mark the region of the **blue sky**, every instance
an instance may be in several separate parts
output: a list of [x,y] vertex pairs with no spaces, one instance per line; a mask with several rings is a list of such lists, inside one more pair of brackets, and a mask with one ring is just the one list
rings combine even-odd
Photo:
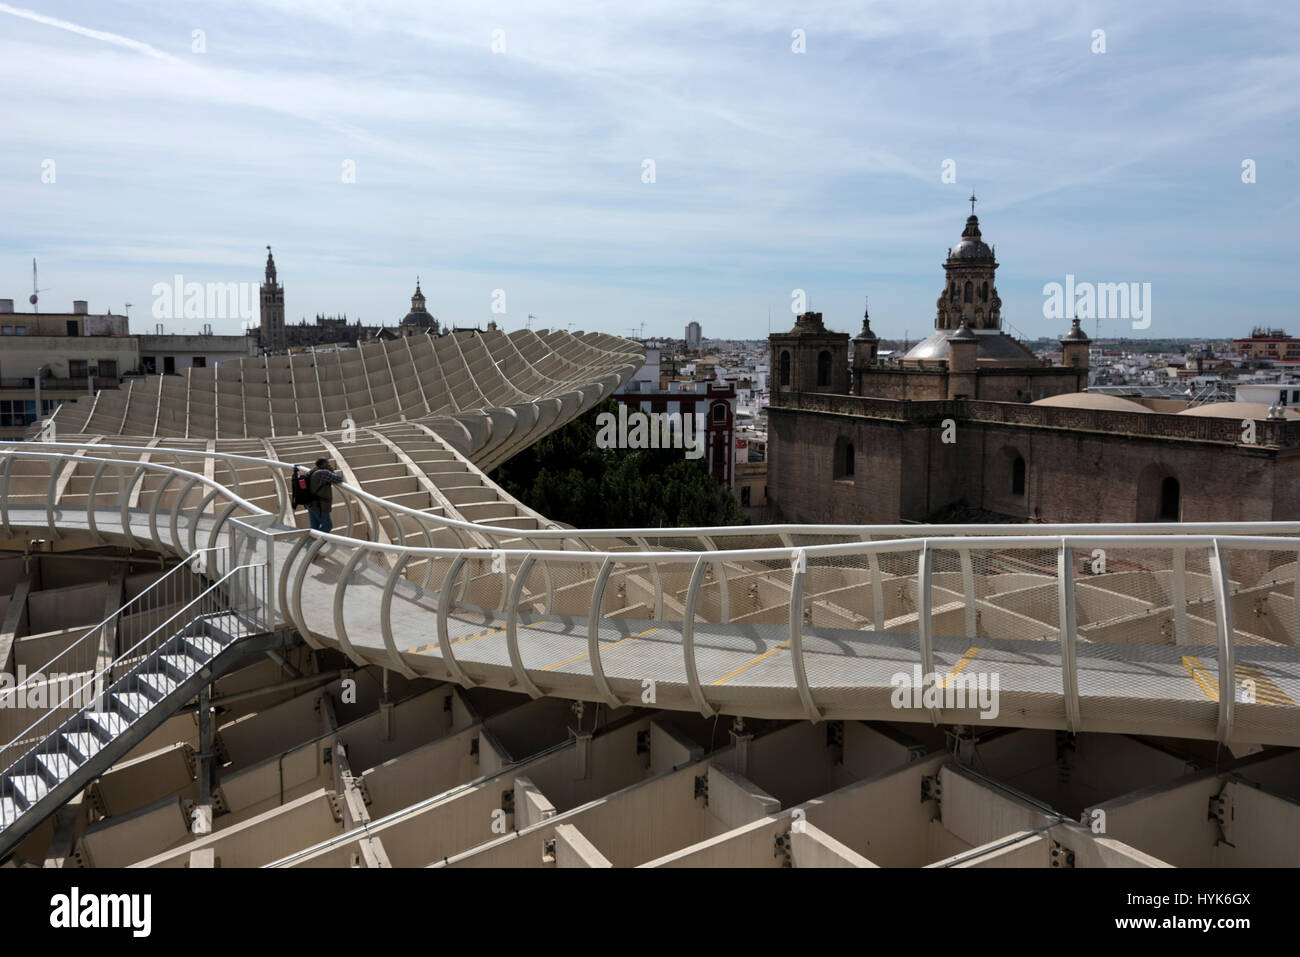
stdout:
[[[945,254],[959,238],[973,188],[986,241],[996,245],[1004,320],[1027,337],[1064,332],[1042,314],[1045,282],[1151,282],[1151,336],[1235,336],[1258,324],[1299,327],[1293,293],[1299,206],[1300,7],[1283,3],[1061,3],[1039,0],[950,3],[663,2],[659,3],[309,0],[161,3],[99,1],[0,4],[0,295],[26,307],[33,255],[39,260],[43,310],[65,310],[80,297],[96,312],[132,303],[133,328],[147,330],[154,283],[258,281],[269,242],[274,248],[290,321],[324,311],[392,323],[406,312],[417,273],[433,313],[448,322],[550,327],[679,336],[693,317],[709,336],[756,338],[792,324],[791,290],[803,288],[831,327],[856,332],[866,294],[879,335],[923,337],[932,327]],[[1242,160],[1256,161],[1256,183],[1242,183]],[[491,313],[494,289],[506,291],[504,316]],[[804,30],[806,53],[792,52],[792,31]],[[956,183],[942,182],[944,160],[955,161]],[[1106,53],[1092,53],[1096,29],[1105,30]],[[643,160],[655,161],[655,183],[643,183]],[[1127,322],[1106,320],[1102,334],[1124,332]],[[41,182],[47,159],[54,159],[55,183]],[[202,30],[206,52],[193,52],[193,30]],[[357,181],[342,182],[349,159]],[[179,319],[167,331],[198,328]]]

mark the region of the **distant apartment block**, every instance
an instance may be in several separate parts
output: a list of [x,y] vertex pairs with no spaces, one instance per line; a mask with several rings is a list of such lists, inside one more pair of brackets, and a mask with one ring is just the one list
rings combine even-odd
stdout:
[[685,346],[687,351],[700,351],[702,346],[702,329],[700,323],[693,321],[687,324],[685,331]]
[[179,372],[183,368],[211,367],[226,359],[248,356],[250,340],[245,335],[131,335],[126,315],[89,313],[87,300],[74,300],[71,313],[15,313],[13,299],[0,299],[0,438],[20,438],[31,424],[53,412],[63,402],[91,396],[98,390],[118,388],[124,379],[134,376]]
[[1255,327],[1249,338],[1234,339],[1234,351],[1239,357],[1260,360],[1272,360],[1282,363],[1300,363],[1300,339],[1289,337],[1283,329]]

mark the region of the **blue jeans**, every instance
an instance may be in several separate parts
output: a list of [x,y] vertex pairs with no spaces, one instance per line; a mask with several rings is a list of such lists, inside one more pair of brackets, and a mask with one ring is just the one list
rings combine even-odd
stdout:
[[308,511],[311,530],[318,530],[328,533],[332,531],[332,520],[329,510],[323,510],[309,506]]

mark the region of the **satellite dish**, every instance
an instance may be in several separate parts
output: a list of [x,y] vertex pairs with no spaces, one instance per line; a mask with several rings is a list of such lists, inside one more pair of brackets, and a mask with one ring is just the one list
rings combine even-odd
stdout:
[[38,297],[36,294],[32,294],[29,298],[29,304],[35,305],[38,301]]

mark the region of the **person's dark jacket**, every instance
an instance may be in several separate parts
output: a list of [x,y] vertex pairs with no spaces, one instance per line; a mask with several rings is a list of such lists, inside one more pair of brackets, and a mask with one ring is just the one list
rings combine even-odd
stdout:
[[326,513],[332,509],[332,485],[343,481],[344,477],[341,473],[324,468],[314,468],[308,474],[308,490],[315,498],[315,508]]

